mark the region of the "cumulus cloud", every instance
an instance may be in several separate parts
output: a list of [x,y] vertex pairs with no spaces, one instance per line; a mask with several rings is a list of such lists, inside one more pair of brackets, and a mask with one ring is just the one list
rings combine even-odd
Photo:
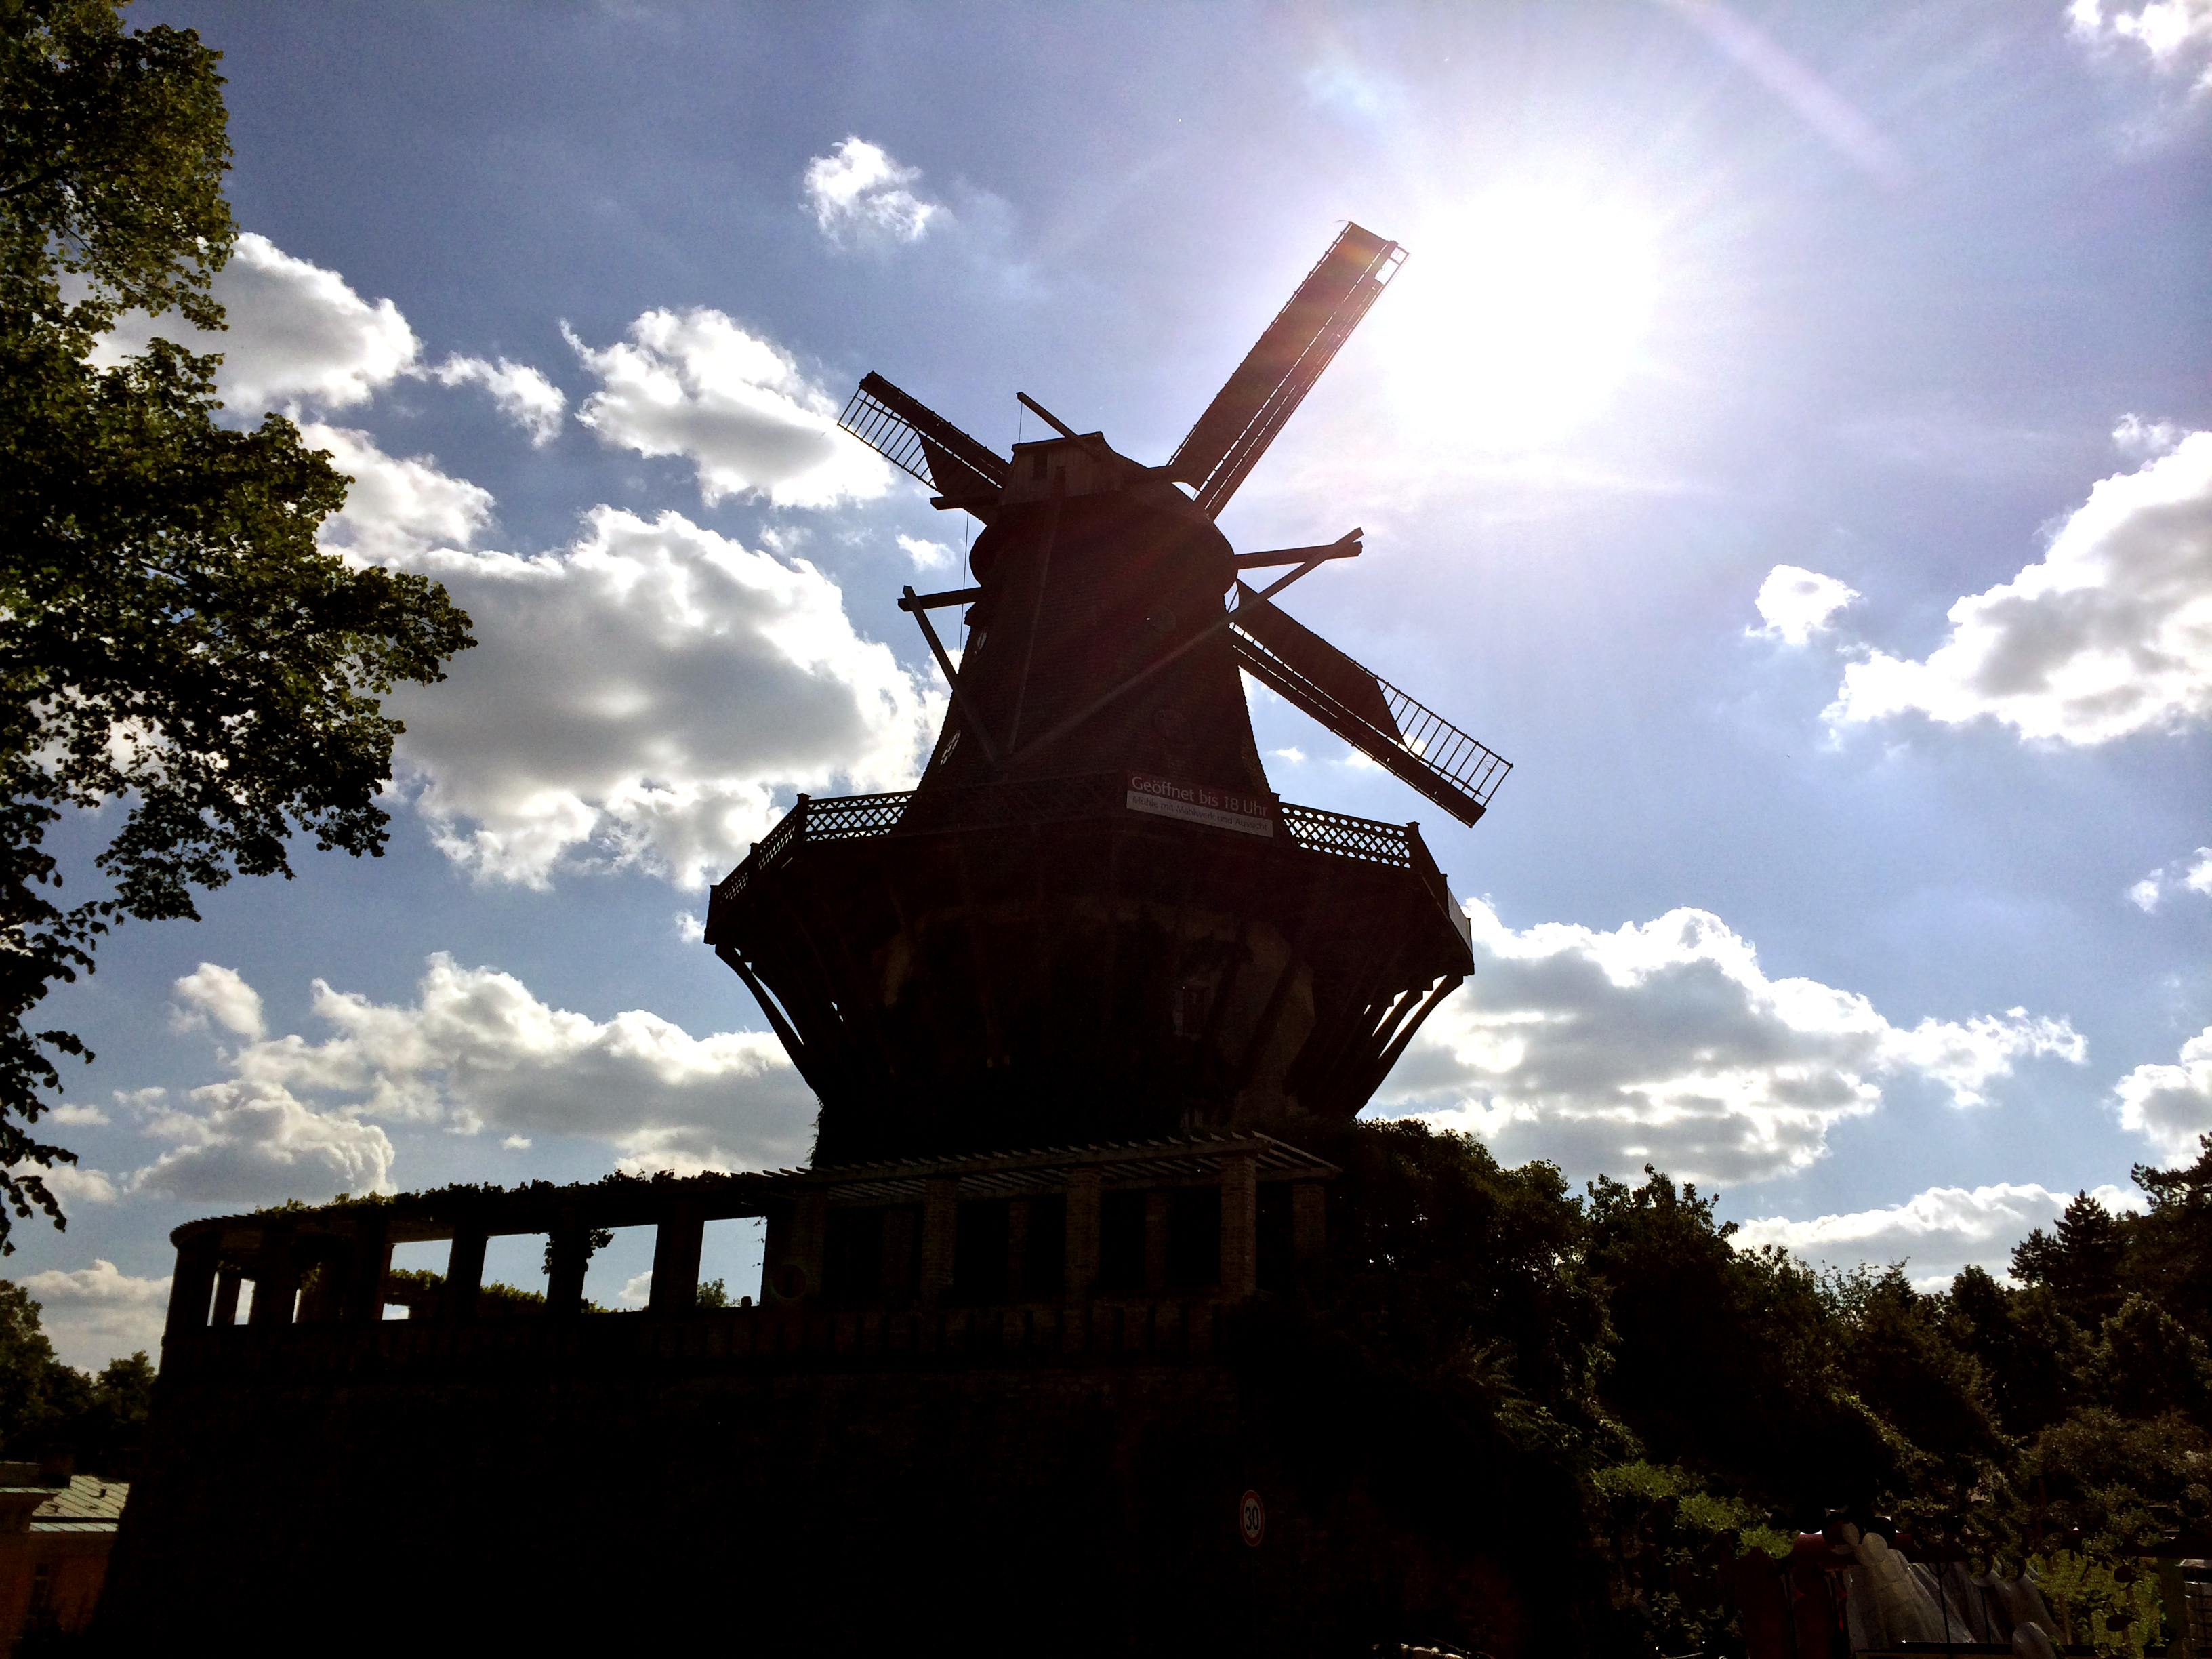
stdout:
[[[1941,1269],[1946,1279],[1970,1263],[2004,1275],[2013,1247],[2036,1227],[2053,1225],[2073,1195],[2033,1183],[2006,1183],[1969,1189],[1954,1187],[1933,1188],[1899,1205],[1801,1221],[1770,1217],[1743,1222],[1733,1242],[1744,1250],[1774,1244],[1814,1265],[1843,1267],[1908,1261],[1924,1269]],[[2105,1184],[2089,1194],[2112,1211],[2142,1207],[2142,1196],[2135,1191]]]
[[322,544],[374,563],[402,563],[427,549],[468,547],[490,520],[494,501],[490,493],[472,483],[442,472],[431,455],[400,459],[386,454],[368,433],[311,422],[301,428],[306,446],[327,453],[337,469],[352,479],[343,508],[324,523],[319,535]]
[[2073,0],[2067,11],[2073,37],[2096,50],[2106,52],[2123,46],[2140,50],[2154,70],[2161,75],[2193,74],[2192,93],[2212,92],[2212,0],[2154,0],[2130,9],[2124,4],[2114,6],[2108,14],[2103,0]]
[[762,495],[777,506],[819,507],[882,495],[889,487],[890,470],[872,451],[836,428],[838,404],[781,349],[745,331],[719,310],[648,311],[632,323],[628,340],[596,350],[563,327],[571,345],[602,384],[578,411],[578,419],[609,442],[650,457],[678,456],[695,464],[702,497],[710,506],[732,495]]
[[1630,1172],[1649,1160],[1679,1177],[1729,1185],[1802,1170],[1821,1156],[1831,1125],[1877,1109],[1891,1081],[1908,1078],[1940,1088],[1960,1108],[1984,1103],[1987,1086],[2032,1056],[2082,1060],[2086,1045],[2066,1021],[2034,1018],[2018,1009],[1959,1023],[1926,1019],[1911,1029],[1893,1025],[1864,997],[1802,978],[1769,979],[1750,944],[1710,913],[1684,908],[1607,933],[1570,924],[1544,924],[1516,933],[1480,902],[1470,903],[1476,975],[1431,1018],[1392,1073],[1378,1101],[1384,1109],[1480,1134],[1508,1160],[1547,1157],[1576,1175]]
[[2171,1164],[2192,1161],[2199,1151],[2199,1136],[2212,1131],[2212,1025],[2183,1044],[2175,1065],[2147,1064],[2136,1067],[2118,1083],[2115,1091],[2122,1127],[2148,1139]]
[[956,562],[956,556],[951,548],[945,544],[910,537],[902,533],[896,536],[897,544],[908,555],[917,572],[949,568]]
[[526,559],[500,553],[426,550],[414,563],[438,577],[473,618],[479,646],[456,659],[447,683],[423,694],[404,688],[392,702],[408,729],[397,747],[403,775],[448,854],[482,878],[544,886],[562,860],[589,844],[599,860],[642,866],[690,889],[718,878],[772,822],[777,792],[822,788],[840,779],[863,791],[908,785],[942,708],[882,646],[858,636],[836,585],[808,562],[751,550],[670,512],[652,521],[604,506],[587,514],[584,535],[557,552]]
[[2178,860],[2152,872],[2128,889],[2127,897],[2146,913],[2154,912],[2166,896],[2179,890],[2212,897],[2212,848],[2199,848],[2192,861]]
[[173,981],[173,991],[179,1006],[172,1024],[178,1030],[203,1029],[210,1019],[234,1034],[258,1040],[264,1033],[264,1014],[260,997],[234,969],[203,961],[194,971]]
[[2102,480],[2057,532],[2045,557],[2008,581],[1953,605],[1949,636],[1923,661],[1902,660],[1878,651],[1850,666],[1827,719],[1838,724],[1869,721],[1912,711],[1952,726],[1988,718],[2012,726],[2021,736],[2087,746],[2148,730],[2172,729],[2212,715],[2212,432],[2192,432],[2134,471]]
[[1780,563],[1773,568],[1759,589],[1755,602],[1765,626],[1747,631],[1800,647],[1808,643],[1814,634],[1827,630],[1835,614],[1862,596],[1835,578],[1792,565]]
[[283,1091],[233,1080],[191,1091],[192,1109],[173,1107],[157,1113],[144,1127],[145,1134],[172,1145],[130,1178],[132,1188],[195,1202],[327,1196],[333,1193],[388,1192],[395,1149],[382,1127],[344,1115],[318,1112]]
[[[112,1180],[104,1170],[58,1163],[48,1168],[29,1164],[11,1166],[10,1172],[18,1176],[38,1176],[63,1204],[65,1211],[76,1203],[103,1204],[114,1202],[119,1194]],[[82,1122],[86,1120],[62,1115],[73,1109],[64,1107],[54,1114],[59,1122]],[[103,1125],[106,1121],[103,1114],[97,1120]]]
[[171,1280],[167,1278],[142,1278],[123,1273],[112,1261],[96,1258],[91,1267],[72,1271],[51,1270],[26,1276],[17,1282],[41,1305],[41,1324],[63,1362],[88,1369],[102,1367],[112,1359],[140,1351],[158,1353]]
[[192,1108],[158,1110],[145,1132],[176,1144],[134,1179],[140,1187],[195,1199],[320,1195],[333,1180],[350,1190],[387,1190],[393,1150],[380,1122],[436,1126],[464,1134],[504,1132],[506,1146],[526,1148],[538,1133],[604,1139],[631,1170],[757,1167],[804,1157],[813,1116],[812,1097],[773,1036],[732,1031],[696,1039],[669,1021],[640,1010],[601,1021],[544,1004],[517,978],[489,968],[463,968],[443,952],[430,957],[412,1003],[386,1006],[315,981],[311,1006],[331,1034],[319,1042],[295,1033],[261,1039],[221,1055],[228,1078],[191,1091]]
[[805,177],[805,199],[821,232],[834,243],[858,240],[916,241],[951,216],[941,204],[921,199],[908,188],[922,176],[919,168],[899,166],[881,147],[850,135],[826,155],[811,159]]
[[213,296],[225,309],[228,330],[211,334],[191,327],[172,314],[155,319],[137,313],[123,318],[94,358],[105,367],[141,349],[156,334],[199,353],[220,353],[224,359],[216,376],[219,392],[228,407],[246,415],[301,402],[331,410],[365,403],[378,390],[418,367],[419,342],[392,300],[367,302],[337,274],[285,253],[261,234],[241,234],[232,258],[213,282]]
[[566,406],[565,395],[538,369],[501,357],[495,364],[483,358],[452,355],[429,372],[432,377],[444,386],[477,385],[489,392],[498,410],[527,431],[534,448],[550,443],[558,434]]

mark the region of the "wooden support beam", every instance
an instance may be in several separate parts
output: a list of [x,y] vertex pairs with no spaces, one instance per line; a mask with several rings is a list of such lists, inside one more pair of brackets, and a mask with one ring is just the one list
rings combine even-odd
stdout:
[[1360,539],[1364,532],[1357,527],[1334,544],[1267,550],[1232,556],[1232,566],[1238,570],[1304,563],[1309,560],[1324,561],[1359,556],[1364,550]]

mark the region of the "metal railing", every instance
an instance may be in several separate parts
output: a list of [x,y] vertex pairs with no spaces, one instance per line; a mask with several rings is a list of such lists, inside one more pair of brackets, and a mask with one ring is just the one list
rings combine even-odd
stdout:
[[[738,900],[750,884],[805,843],[1105,817],[1124,809],[1126,783],[1122,774],[1113,773],[988,785],[957,791],[901,792],[816,799],[805,794],[717,890],[725,904]],[[1289,841],[1298,849],[1415,871],[1438,885],[1435,865],[1411,826],[1360,818],[1313,807],[1279,803],[1279,819]]]

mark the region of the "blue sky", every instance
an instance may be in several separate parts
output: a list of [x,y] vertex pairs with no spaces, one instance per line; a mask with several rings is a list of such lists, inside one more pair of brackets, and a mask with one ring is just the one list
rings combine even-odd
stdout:
[[[1990,1262],[2076,1188],[2114,1188],[2212,1129],[2212,12],[2202,2],[1816,5],[557,7],[147,4],[132,18],[191,25],[225,53],[242,249],[226,277],[225,394],[240,419],[286,409],[358,480],[332,547],[446,580],[483,641],[439,689],[407,695],[387,857],[301,856],[298,878],[218,893],[198,923],[133,929],[55,1007],[100,1054],[70,1077],[68,1232],[22,1226],[14,1262],[80,1362],[153,1341],[173,1225],[190,1216],[336,1191],[798,1161],[809,1103],[741,987],[696,939],[704,889],[800,791],[891,788],[911,778],[944,696],[896,591],[955,581],[968,528],[828,426],[857,376],[876,368],[1000,448],[1025,434],[1017,390],[1144,460],[1164,458],[1345,218],[1404,242],[1411,259],[1222,520],[1246,549],[1368,532],[1365,556],[1310,577],[1285,606],[1517,763],[1486,821],[1467,831],[1259,690],[1254,716],[1284,797],[1382,819],[1416,818],[1473,911],[1480,963],[1377,1098],[1583,1178],[1656,1166],[1723,1191],[1723,1212],[1817,1261],[1908,1260],[1917,1279]],[[626,1237],[594,1265],[593,1294],[637,1297],[648,1247]]]

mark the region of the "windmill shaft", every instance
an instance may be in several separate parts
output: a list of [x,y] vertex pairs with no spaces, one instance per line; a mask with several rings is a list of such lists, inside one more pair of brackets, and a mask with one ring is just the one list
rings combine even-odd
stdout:
[[1196,486],[1198,505],[1211,517],[1216,516],[1312,386],[1403,260],[1403,250],[1355,224],[1349,224],[1264,332],[1168,463],[1171,478]]

